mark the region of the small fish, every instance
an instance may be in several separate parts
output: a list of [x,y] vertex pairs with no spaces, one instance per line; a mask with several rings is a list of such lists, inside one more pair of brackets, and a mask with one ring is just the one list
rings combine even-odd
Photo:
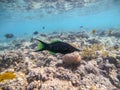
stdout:
[[80,51],[80,50],[74,47],[67,43],[59,41],[55,41],[49,44],[37,39],[35,39],[39,41],[38,47],[38,51],[37,49],[36,52],[39,51],[47,50],[55,54],[56,53],[66,54],[71,53],[75,51]]
[[83,26],[80,26],[80,28],[83,28]]
[[4,36],[8,39],[9,38],[13,38],[15,36],[11,33],[6,34]]
[[109,35],[113,34],[113,32],[114,31],[110,30],[108,32]]
[[45,26],[43,26],[42,28],[44,31],[45,27]]
[[92,30],[91,33],[91,34],[95,34],[97,31],[96,30]]
[[38,31],[34,31],[33,34],[36,35],[40,33]]

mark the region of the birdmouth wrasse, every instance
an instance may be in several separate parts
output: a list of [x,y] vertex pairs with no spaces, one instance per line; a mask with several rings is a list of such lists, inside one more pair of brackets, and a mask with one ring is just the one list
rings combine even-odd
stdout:
[[38,48],[39,49],[34,52],[36,52],[40,51],[47,50],[53,53],[57,53],[66,54],[71,53],[75,51],[80,51],[80,50],[74,47],[67,43],[59,41],[55,41],[49,44],[37,39],[35,40],[39,41]]

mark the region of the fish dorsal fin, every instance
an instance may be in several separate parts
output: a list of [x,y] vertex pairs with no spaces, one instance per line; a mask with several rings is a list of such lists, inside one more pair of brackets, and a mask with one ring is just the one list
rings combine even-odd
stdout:
[[59,42],[60,42],[62,41],[56,40],[53,41],[49,44],[53,44]]

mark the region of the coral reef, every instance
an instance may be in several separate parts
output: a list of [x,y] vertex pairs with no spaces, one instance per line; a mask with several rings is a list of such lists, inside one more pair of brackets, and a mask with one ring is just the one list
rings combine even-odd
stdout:
[[[100,36],[94,38],[97,40],[101,42],[97,43],[92,43],[87,41],[90,40],[94,39],[93,35],[86,38],[87,37],[81,37],[82,34],[83,36],[83,32],[65,33],[55,33],[55,32],[51,34],[39,35],[39,34],[32,36],[29,40],[27,39],[18,39],[16,43],[16,41],[11,41],[6,44],[0,46],[2,50],[0,54],[0,73],[1,71],[0,77],[6,73],[13,72],[10,74],[15,74],[16,76],[13,80],[13,78],[10,79],[11,76],[10,76],[6,78],[10,80],[6,80],[3,82],[0,82],[0,89],[3,90],[119,90],[120,86],[120,55],[119,50],[120,42],[119,38],[110,38],[109,36],[101,37]],[[40,38],[46,41],[47,42],[51,40],[59,38],[61,41],[65,41],[76,46],[80,49],[80,52],[76,52],[64,55],[59,54],[53,55],[46,51],[40,52],[33,52],[37,46],[37,42],[32,39],[35,38]],[[113,42],[111,44],[107,45],[105,44],[109,42]],[[4,79],[0,79],[2,81]],[[21,45],[16,45],[19,44]]]

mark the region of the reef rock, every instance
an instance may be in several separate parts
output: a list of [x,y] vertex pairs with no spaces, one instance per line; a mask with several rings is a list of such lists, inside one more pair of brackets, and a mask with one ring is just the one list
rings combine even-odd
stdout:
[[74,53],[66,54],[63,56],[63,62],[67,64],[76,64],[80,63],[81,59],[81,57],[78,52],[72,52]]

